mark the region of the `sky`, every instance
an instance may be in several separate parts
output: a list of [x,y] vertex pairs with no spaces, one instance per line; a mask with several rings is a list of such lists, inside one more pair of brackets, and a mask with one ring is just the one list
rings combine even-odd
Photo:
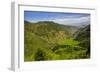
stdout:
[[60,24],[69,25],[81,25],[85,24],[83,25],[87,24],[86,25],[90,24],[90,14],[84,13],[69,13],[65,12],[67,13],[62,12],[64,13],[58,12],[47,12],[33,11],[24,11],[24,20],[31,22],[45,21],[53,21]]

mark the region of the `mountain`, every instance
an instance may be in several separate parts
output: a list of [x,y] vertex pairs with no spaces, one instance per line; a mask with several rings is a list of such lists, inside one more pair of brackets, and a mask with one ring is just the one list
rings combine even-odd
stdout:
[[79,30],[74,33],[74,38],[81,41],[85,39],[85,38],[89,38],[90,36],[90,25],[85,26],[84,28],[80,28]]
[[79,45],[82,47],[87,48],[87,52],[89,56],[90,54],[90,25],[85,26],[84,28],[80,28],[76,33],[73,34],[75,34],[74,37],[75,40],[81,41]]
[[[34,33],[35,35],[40,36],[46,39],[47,40],[49,40],[48,36],[52,36],[50,37],[54,38],[54,40],[58,40],[66,38],[71,37],[73,33],[77,30],[77,27],[71,26],[63,25],[50,21],[43,21],[35,23],[30,23],[26,21],[24,22],[25,24],[25,31],[30,31]],[[28,25],[27,26],[27,24],[28,24]],[[57,38],[55,38],[55,37],[56,37]]]
[[33,61],[54,60],[59,60],[72,59],[89,58],[89,49],[86,49],[91,45],[87,44],[87,40],[88,42],[89,40],[90,39],[88,34],[87,31],[90,32],[89,30],[89,26],[85,26],[84,28],[80,28],[75,26],[64,25],[56,23],[52,21],[40,21],[35,23],[27,22],[29,21],[24,21],[24,61]]

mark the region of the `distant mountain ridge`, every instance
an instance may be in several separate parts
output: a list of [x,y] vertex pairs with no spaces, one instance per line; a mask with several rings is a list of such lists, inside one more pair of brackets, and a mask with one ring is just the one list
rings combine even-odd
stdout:
[[44,21],[32,22],[24,20],[26,21],[23,22],[35,23],[54,23],[63,25],[67,26],[80,27],[86,26],[90,23],[89,22],[79,23],[75,23],[74,25],[70,24],[63,24],[52,21]]

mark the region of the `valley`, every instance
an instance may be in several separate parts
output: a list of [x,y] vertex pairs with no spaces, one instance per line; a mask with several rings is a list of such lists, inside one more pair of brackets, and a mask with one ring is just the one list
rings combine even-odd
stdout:
[[24,60],[25,62],[30,61],[39,61],[56,60],[62,60],[79,59],[85,59],[90,58],[90,24],[89,24],[86,26],[80,28],[80,27],[65,25],[56,23],[52,21],[42,21],[34,23],[26,21],[24,21],[24,46],[25,44],[24,49]]

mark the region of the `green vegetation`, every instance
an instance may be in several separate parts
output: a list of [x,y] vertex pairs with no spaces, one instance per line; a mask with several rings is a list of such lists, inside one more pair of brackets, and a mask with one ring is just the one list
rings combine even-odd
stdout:
[[25,21],[24,24],[24,46],[25,44],[24,49],[24,60],[25,62],[30,61],[37,61],[54,60],[59,60],[76,59],[82,59],[89,58],[90,56],[90,27],[89,25],[83,28],[78,28],[73,26],[61,25],[57,23],[46,21],[42,22],[32,23]]

